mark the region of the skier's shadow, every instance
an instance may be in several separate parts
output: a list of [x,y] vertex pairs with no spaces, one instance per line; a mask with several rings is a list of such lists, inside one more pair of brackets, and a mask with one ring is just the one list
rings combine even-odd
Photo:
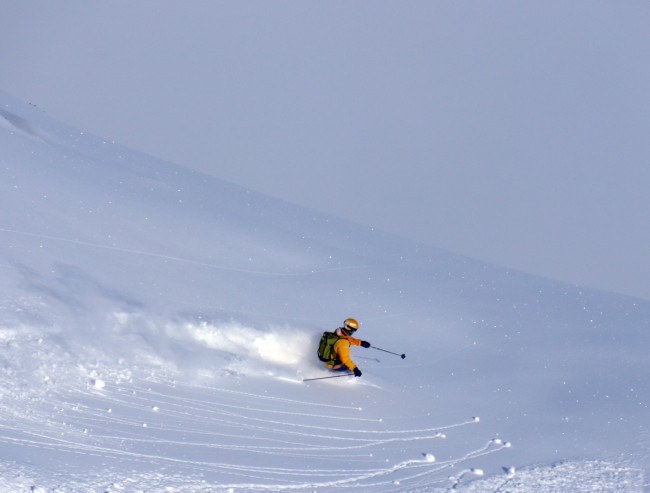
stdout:
[[367,361],[371,361],[379,363],[381,363],[381,361],[377,358],[369,357],[359,356],[354,359],[357,359]]

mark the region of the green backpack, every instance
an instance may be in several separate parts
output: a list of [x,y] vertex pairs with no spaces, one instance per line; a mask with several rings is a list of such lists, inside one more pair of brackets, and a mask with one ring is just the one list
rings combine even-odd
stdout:
[[318,351],[318,356],[320,360],[333,366],[337,361],[337,356],[334,350],[334,345],[341,337],[332,332],[325,331],[323,334],[320,341]]

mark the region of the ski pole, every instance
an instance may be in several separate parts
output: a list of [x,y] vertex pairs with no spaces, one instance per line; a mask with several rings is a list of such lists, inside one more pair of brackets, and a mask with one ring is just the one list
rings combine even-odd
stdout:
[[318,380],[326,379],[337,378],[354,375],[354,373],[344,373],[344,374],[322,377],[303,379],[303,382]]
[[403,359],[405,359],[406,355],[404,353],[402,354],[397,353],[380,348],[375,346],[370,346],[373,348],[380,351],[399,356]]

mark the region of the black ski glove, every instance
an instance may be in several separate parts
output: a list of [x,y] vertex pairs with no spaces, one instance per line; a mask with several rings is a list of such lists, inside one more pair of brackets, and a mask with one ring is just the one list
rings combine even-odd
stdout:
[[365,341],[361,341],[360,343],[360,347],[361,346],[365,348],[368,348],[372,345],[369,342]]
[[362,373],[356,366],[353,371],[355,377],[361,377]]

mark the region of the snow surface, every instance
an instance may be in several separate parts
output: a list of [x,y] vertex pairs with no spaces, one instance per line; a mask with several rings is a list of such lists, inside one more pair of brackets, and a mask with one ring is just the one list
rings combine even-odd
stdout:
[[[244,491],[463,492],[640,492],[648,489],[644,477],[650,465],[648,358],[650,303],[523,275],[411,242],[267,197],[178,166],[162,162],[53,121],[38,109],[0,92],[0,492],[240,492]],[[303,378],[328,376],[314,356],[318,337],[351,315],[362,322],[358,335],[380,348],[407,355],[404,359],[370,348],[352,350],[363,376],[302,382]]]

